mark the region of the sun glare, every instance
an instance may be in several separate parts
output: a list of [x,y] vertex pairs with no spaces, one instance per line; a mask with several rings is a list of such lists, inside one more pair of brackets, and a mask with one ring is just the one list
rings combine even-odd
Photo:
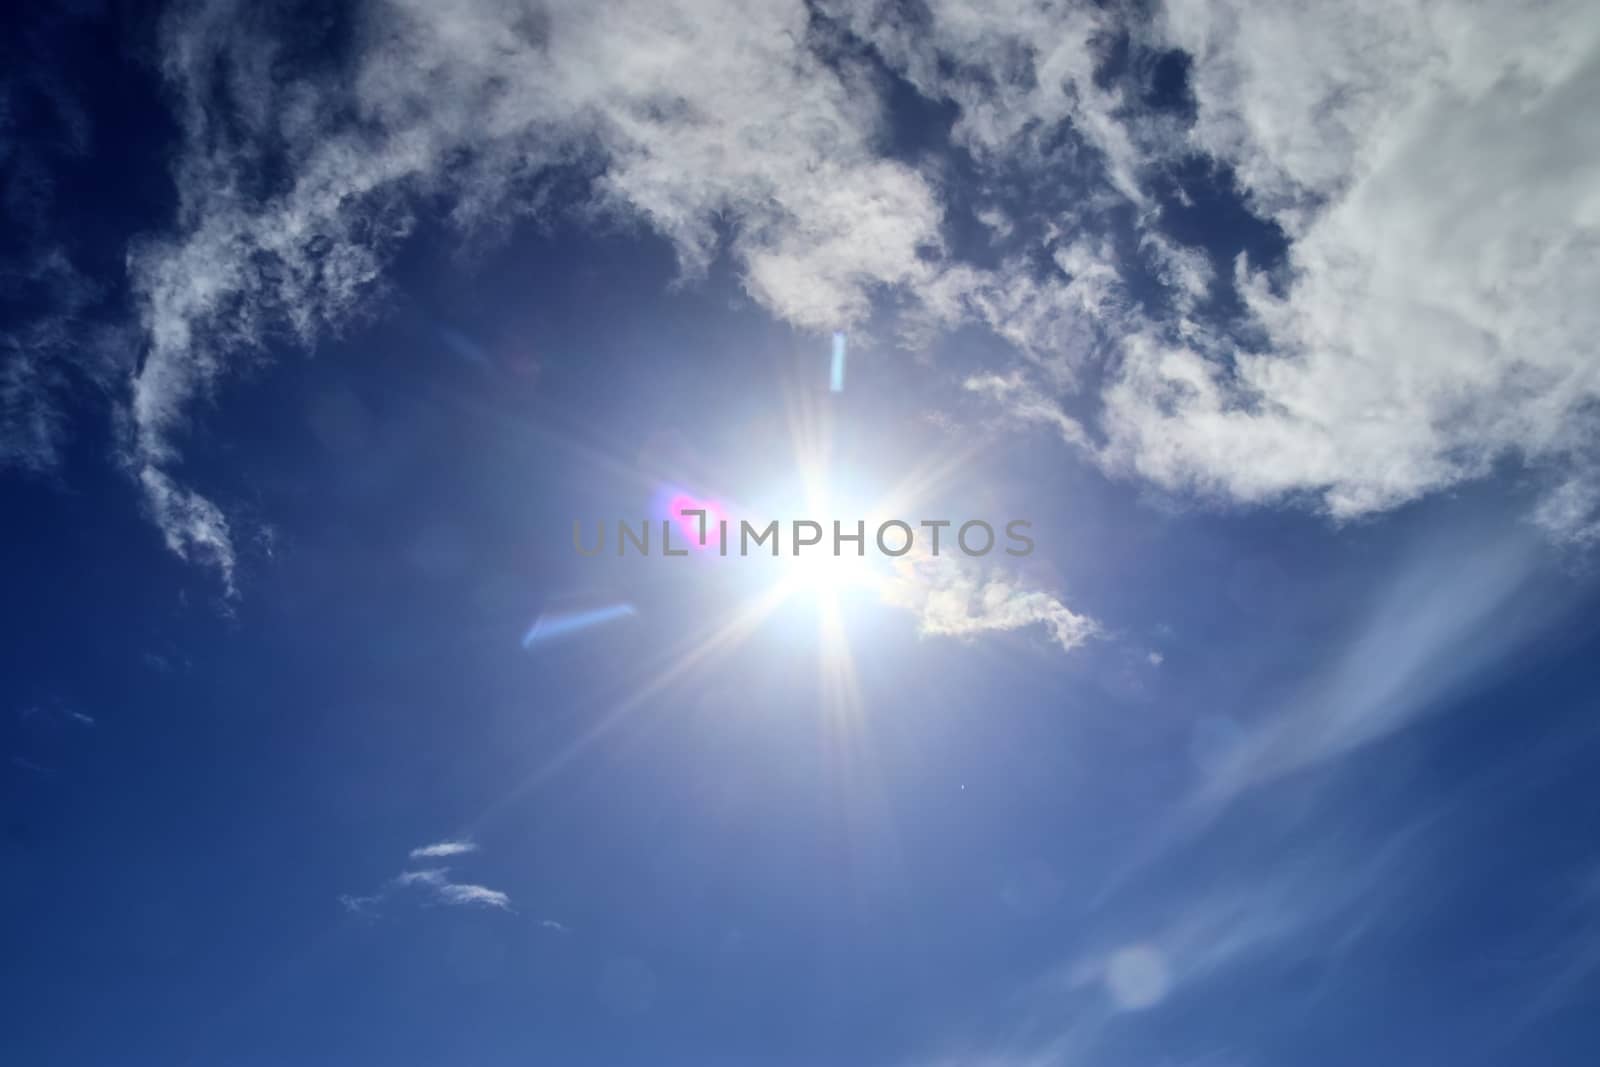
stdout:
[[[847,590],[869,586],[873,578],[873,570],[867,559],[849,552],[839,555],[833,555],[831,542],[784,557],[784,581],[795,594],[836,595]],[[825,532],[825,539],[831,539],[832,529]]]
[[[846,592],[870,588],[876,577],[876,548],[871,541],[875,527],[867,497],[846,476],[835,480],[813,466],[802,471],[801,490],[787,495],[789,503],[784,511],[810,520],[821,527],[820,542],[796,548],[792,538],[780,547],[780,580],[787,597],[835,600]],[[851,539],[859,532],[864,538],[859,542]],[[835,543],[836,532],[843,535],[840,544]]]
[[[737,608],[728,624],[708,637],[692,637],[666,656],[661,670],[616,711],[620,718],[649,696],[738,648],[758,629],[782,614],[790,616],[783,625],[797,633],[812,626],[824,712],[839,729],[834,737],[851,762],[866,758],[860,747],[866,745],[853,646],[870,639],[874,628],[864,616],[902,580],[897,560],[910,549],[911,527],[926,513],[925,502],[935,497],[971,456],[971,448],[958,448],[931,457],[885,481],[883,467],[869,471],[842,461],[835,448],[834,407],[809,390],[797,389],[788,396],[787,420],[792,457],[784,475],[750,491],[752,470],[718,485],[659,483],[652,514],[667,524],[678,555],[690,555],[725,575],[738,574]],[[893,542],[898,548],[879,547],[880,531],[896,526],[907,531]],[[878,463],[885,458],[856,449],[852,454]],[[841,376],[835,373],[829,398],[840,392]],[[836,370],[843,349],[836,344]]]

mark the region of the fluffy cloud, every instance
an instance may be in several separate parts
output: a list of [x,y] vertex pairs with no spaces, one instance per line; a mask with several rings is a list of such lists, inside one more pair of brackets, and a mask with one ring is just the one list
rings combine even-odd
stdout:
[[1219,339],[1174,341],[1153,331],[1129,340],[1126,361],[1105,398],[1109,461],[1167,486],[1194,486],[1251,502],[1307,492],[1335,516],[1365,515],[1487,473],[1502,460],[1548,466],[1561,486],[1537,516],[1557,532],[1580,537],[1593,534],[1594,405],[1600,398],[1600,367],[1593,350],[1600,314],[1600,141],[1589,108],[1600,88],[1600,18],[1590,4],[1291,4],[1247,11],[1231,3],[1187,0],[1166,7],[1165,39],[1195,56],[1196,146],[1233,168],[1256,207],[1291,236],[1287,283],[1279,293],[1248,264],[1240,264],[1237,283],[1264,341],[1244,351]]
[[[127,398],[125,456],[170,547],[231,577],[235,554],[226,514],[183,476],[184,435],[194,408],[273,339],[310,343],[366,306],[421,205],[444,209],[466,238],[522,214],[569,208],[642,225],[670,240],[689,279],[727,254],[754,298],[782,320],[817,331],[860,322],[894,294],[915,337],[977,321],[1014,345],[1019,363],[968,384],[1028,422],[1048,424],[1111,471],[1248,503],[1305,498],[1338,518],[1372,513],[1515,463],[1537,468],[1552,486],[1534,519],[1565,537],[1594,538],[1600,496],[1593,417],[1600,371],[1588,348],[1600,322],[1600,140],[1586,110],[1600,85],[1600,17],[1584,2],[1285,4],[1264,11],[1225,0],[1171,0],[1135,24],[1121,7],[1044,2],[807,5],[795,0],[503,4],[370,0],[347,14],[328,49],[257,4],[200,0],[178,5],[163,24],[164,71],[182,131],[177,226],[134,246],[127,261],[146,343]],[[1219,262],[1169,233],[1155,188],[1181,159],[1206,159],[1288,243],[1284,263]],[[49,464],[64,431],[58,409],[41,401],[62,386],[66,314],[14,339],[0,386],[0,457],[35,468]],[[889,152],[889,76],[954,112],[949,139],[915,167]],[[947,228],[955,211],[969,212],[1000,252],[988,265],[954,257]],[[1159,70],[1188,72],[1181,107],[1154,90]],[[979,181],[953,182],[943,163],[960,155]]]
[[[1594,411],[1600,375],[1591,347],[1600,316],[1590,295],[1600,282],[1600,145],[1587,105],[1600,89],[1600,15],[1580,0],[1533,5],[1488,2],[1243,5],[1232,0],[1169,0],[1150,24],[1122,24],[1118,12],[1066,4],[978,4],[938,0],[911,11],[900,5],[837,5],[837,14],[926,96],[958,105],[955,135],[994,180],[1048,168],[1079,180],[1080,199],[1028,234],[1028,253],[986,272],[958,266],[937,279],[932,302],[947,318],[984,321],[1035,364],[1027,379],[984,390],[1026,422],[1063,422],[1058,401],[1093,381],[1097,458],[1114,471],[1248,503],[1305,497],[1338,518],[1373,513],[1488,473],[1507,460],[1545,470],[1553,487],[1534,518],[1560,535],[1592,540],[1598,531]],[[1287,261],[1272,279],[1245,259],[1230,266],[1245,322],[1207,322],[1205,301],[1219,283],[1208,255],[1173,241],[1149,191],[1185,154],[1222,165],[1254,212],[1288,237]],[[1186,55],[1193,109],[1151,103],[1156,61]],[[1086,236],[1105,231],[1119,202],[1137,218],[1132,249]],[[1127,295],[1143,274],[1168,291],[1137,303]],[[1099,165],[1082,181],[1085,153]]]
[[884,582],[881,592],[885,601],[913,612],[918,617],[921,633],[932,636],[971,637],[982,633],[1013,630],[1035,625],[1042,625],[1056,643],[1069,652],[1098,632],[1094,620],[1071,611],[1059,598],[1047,592],[1025,588],[1014,579],[998,573],[985,573],[972,563],[949,555],[934,556],[923,554],[900,561],[893,576]]

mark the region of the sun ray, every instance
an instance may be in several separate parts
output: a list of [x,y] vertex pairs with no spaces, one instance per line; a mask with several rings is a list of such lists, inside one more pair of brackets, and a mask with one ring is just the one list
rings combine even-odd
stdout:
[[763,595],[747,602],[735,616],[711,634],[696,642],[686,643],[668,657],[668,665],[626,697],[615,704],[598,720],[532,771],[529,775],[483,812],[474,826],[488,820],[495,811],[509,804],[556,773],[617,727],[644,703],[681,679],[695,667],[709,663],[717,654],[730,651],[744,641],[782,602],[787,593],[779,586],[774,586]]

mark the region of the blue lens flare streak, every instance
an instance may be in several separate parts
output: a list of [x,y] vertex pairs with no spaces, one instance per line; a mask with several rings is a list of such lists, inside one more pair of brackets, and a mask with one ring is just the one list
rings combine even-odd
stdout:
[[548,614],[542,615],[536,620],[522,638],[522,648],[527,648],[638,614],[632,603],[621,603],[586,611]]

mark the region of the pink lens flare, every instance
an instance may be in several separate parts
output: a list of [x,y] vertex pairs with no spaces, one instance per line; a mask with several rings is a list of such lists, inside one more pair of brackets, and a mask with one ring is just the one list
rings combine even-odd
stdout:
[[[683,534],[688,547],[698,552],[715,551],[720,543],[719,523],[728,519],[728,510],[719,502],[680,492],[670,499],[667,506],[667,517],[676,521],[678,528]],[[702,541],[702,510],[704,514],[704,537]]]

